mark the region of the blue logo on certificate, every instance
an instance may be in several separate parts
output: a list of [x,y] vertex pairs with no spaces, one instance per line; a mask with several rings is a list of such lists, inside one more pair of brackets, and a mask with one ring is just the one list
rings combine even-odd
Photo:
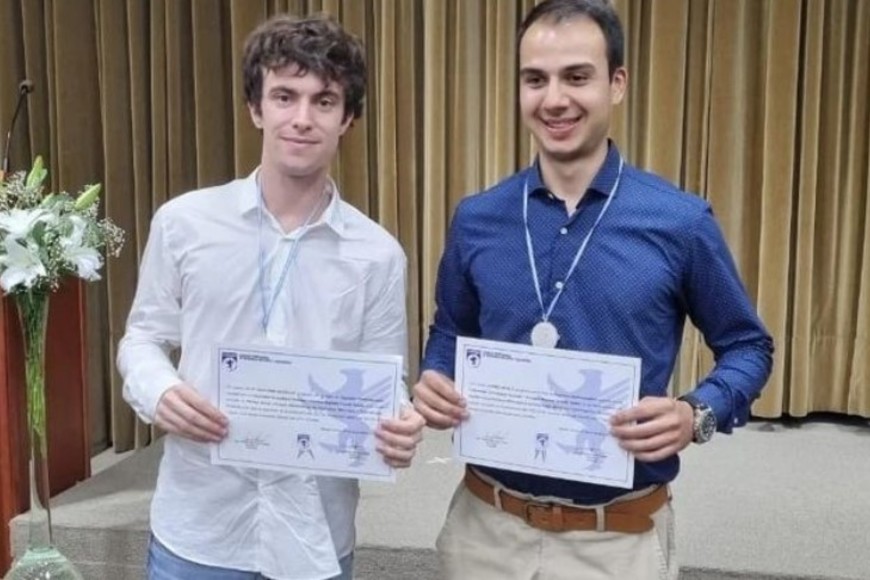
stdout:
[[480,366],[482,356],[480,351],[475,349],[468,349],[466,352],[466,357],[469,363],[472,367],[476,368]]
[[238,355],[234,352],[229,351],[221,353],[221,363],[224,368],[231,372],[236,370],[238,366]]
[[314,456],[313,450],[311,446],[311,438],[309,434],[303,433],[297,434],[297,459],[306,456],[313,460]]
[[549,442],[549,434],[545,433],[537,433],[535,439],[535,454],[534,459],[544,463],[546,462],[547,454],[547,449]]

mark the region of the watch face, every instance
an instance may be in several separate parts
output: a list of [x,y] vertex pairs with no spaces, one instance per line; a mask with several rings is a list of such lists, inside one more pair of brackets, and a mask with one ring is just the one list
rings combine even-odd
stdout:
[[704,443],[710,440],[713,436],[716,430],[716,418],[711,409],[706,408],[702,410],[698,410],[700,416],[697,425],[695,432],[695,438],[697,443]]

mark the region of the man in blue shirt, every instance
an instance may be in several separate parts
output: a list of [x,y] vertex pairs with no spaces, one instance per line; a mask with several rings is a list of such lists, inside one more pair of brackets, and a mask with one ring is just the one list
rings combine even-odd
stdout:
[[[539,153],[536,163],[480,194],[466,198],[456,209],[439,271],[436,294],[437,309],[426,349],[421,378],[414,388],[415,406],[432,428],[453,428],[470,415],[453,385],[456,338],[461,336],[641,358],[642,368],[640,403],[613,416],[611,432],[636,459],[633,491],[471,465],[453,500],[437,545],[447,579],[567,578],[645,580],[677,577],[671,509],[667,485],[679,473],[678,453],[691,442],[704,443],[717,431],[728,433],[747,422],[752,401],[757,398],[771,371],[773,344],[748,297],[708,203],[628,164],[608,137],[614,107],[622,101],[626,87],[623,32],[616,12],[608,0],[547,0],[531,10],[519,30],[519,100],[523,121],[534,137]],[[701,330],[717,361],[714,370],[687,396],[675,400],[666,392],[681,341],[686,315]]]

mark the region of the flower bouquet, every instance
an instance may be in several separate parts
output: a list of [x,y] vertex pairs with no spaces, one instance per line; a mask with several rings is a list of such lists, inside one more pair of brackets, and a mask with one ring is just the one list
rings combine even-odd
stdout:
[[123,231],[108,220],[98,218],[99,185],[86,186],[77,196],[71,196],[65,192],[45,194],[43,185],[47,175],[42,159],[37,157],[28,173],[21,172],[0,183],[0,287],[5,296],[10,296],[16,302],[24,344],[28,434],[30,446],[30,521],[27,551],[15,562],[7,575],[6,580],[69,580],[82,578],[72,565],[52,544],[47,448],[45,391],[45,334],[50,296],[66,276],[75,276],[88,281],[98,280],[103,261],[102,252],[117,257],[123,244]]

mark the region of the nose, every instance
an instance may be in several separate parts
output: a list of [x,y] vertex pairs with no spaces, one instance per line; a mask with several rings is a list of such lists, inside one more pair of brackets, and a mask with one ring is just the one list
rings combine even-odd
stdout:
[[300,133],[304,133],[310,130],[312,127],[311,103],[307,101],[303,100],[298,106],[294,117],[292,123],[293,128]]
[[558,79],[555,78],[550,80],[545,92],[543,103],[543,107],[548,109],[555,108],[563,108],[567,106],[567,96],[562,87]]

